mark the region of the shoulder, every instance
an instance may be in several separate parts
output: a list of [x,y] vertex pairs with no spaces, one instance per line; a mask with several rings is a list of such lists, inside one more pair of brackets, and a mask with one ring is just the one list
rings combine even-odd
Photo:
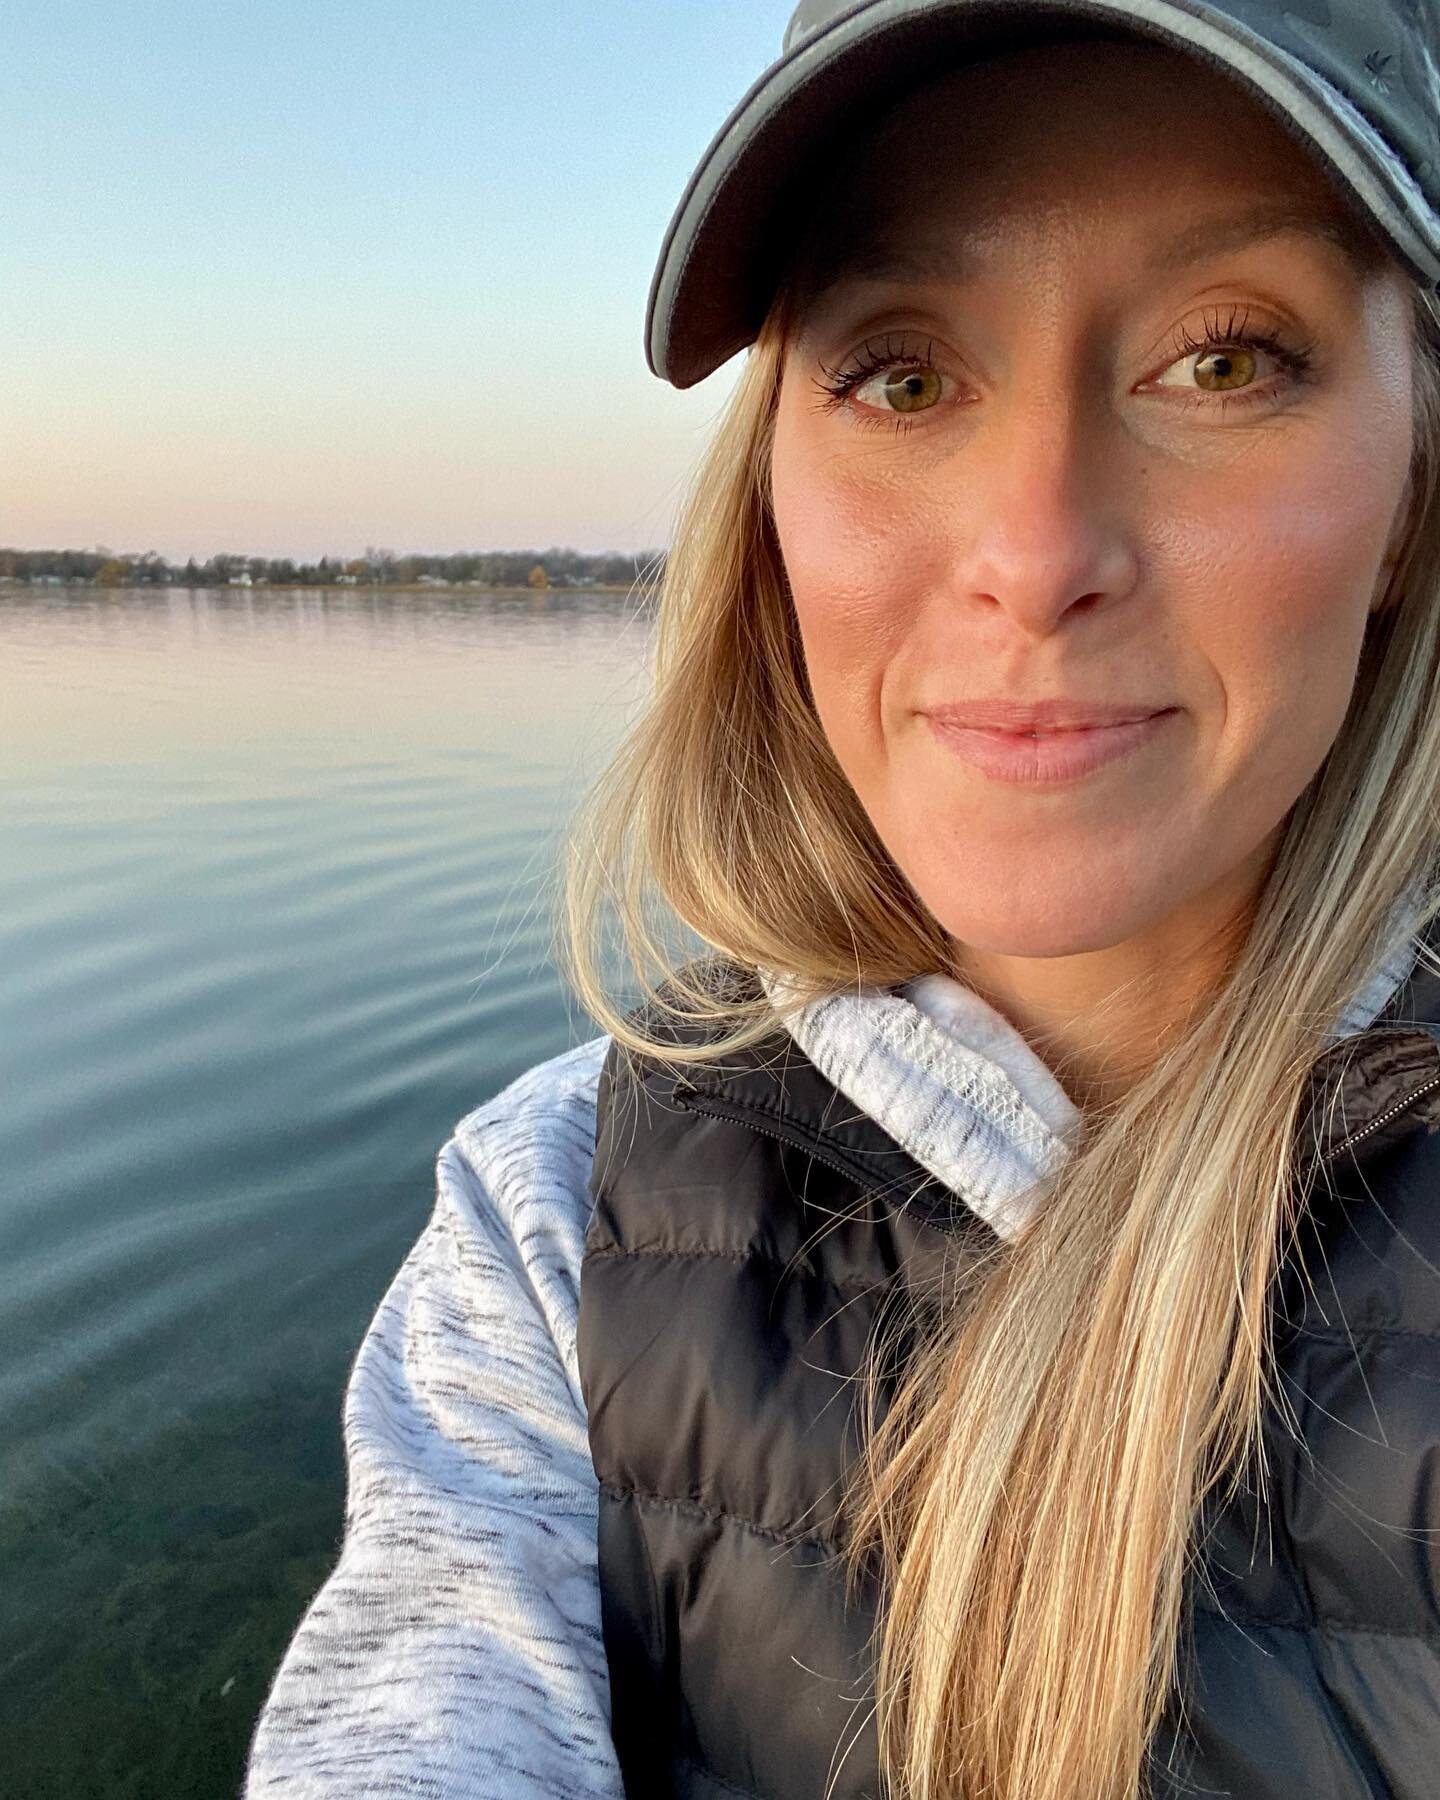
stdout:
[[696,1046],[716,1032],[711,1020],[686,1016],[686,988],[727,1000],[750,1001],[761,991],[755,975],[726,959],[710,955],[683,965],[646,1005],[634,1009],[626,1018],[655,1049],[646,1055],[625,1050],[606,1033],[530,1067],[459,1120],[438,1158],[441,1186],[457,1204],[485,1212],[492,1231],[498,1227],[524,1247],[533,1232],[560,1229],[574,1246],[588,1216],[598,1130],[634,1132],[637,1106],[647,1112],[656,1101],[663,1116],[678,1068],[664,1054],[670,1045]]
[[584,1239],[590,1212],[589,1181],[594,1158],[597,1084],[611,1039],[603,1035],[531,1067],[458,1121],[437,1159],[437,1213],[476,1283],[483,1279],[492,1291],[526,1296],[543,1311],[552,1333],[568,1354],[572,1344]]
[[1400,1334],[1407,1339],[1440,1340],[1440,1127],[1429,1120],[1330,1180],[1318,1195],[1313,1215],[1304,1221],[1300,1242],[1301,1275],[1290,1279],[1296,1291],[1291,1310],[1305,1328],[1339,1327],[1347,1347],[1349,1330]]
[[684,1142],[696,1127],[696,1115],[681,1097],[703,1090],[727,1091],[738,1078],[762,1074],[782,1056],[798,1057],[798,1048],[778,1024],[760,1041],[743,1048],[721,1050],[739,1013],[765,998],[757,973],[721,955],[693,958],[660,983],[649,998],[626,1015],[626,1022],[644,1049],[612,1040],[602,1061],[596,1092],[596,1183],[607,1184],[612,1173],[627,1166],[643,1140],[651,1168],[668,1146],[685,1155]]
[[498,1192],[509,1192],[528,1180],[564,1181],[579,1173],[582,1183],[592,1154],[597,1085],[612,1040],[604,1034],[529,1068],[458,1121],[450,1140],[472,1171]]

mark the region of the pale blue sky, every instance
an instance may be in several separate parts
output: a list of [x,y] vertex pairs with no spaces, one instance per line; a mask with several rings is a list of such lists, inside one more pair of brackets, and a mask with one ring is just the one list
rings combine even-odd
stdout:
[[690,171],[728,110],[779,48],[789,0],[666,0],[666,4],[393,0],[8,0],[0,17],[0,340],[0,544],[294,554],[542,545],[635,549],[666,541],[677,498],[740,362],[682,395],[648,373],[642,351],[643,306],[659,242]]

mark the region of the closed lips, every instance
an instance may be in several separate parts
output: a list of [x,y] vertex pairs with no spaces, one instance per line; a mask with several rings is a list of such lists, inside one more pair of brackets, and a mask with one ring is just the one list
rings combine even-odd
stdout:
[[924,709],[936,723],[953,729],[969,729],[1032,736],[1068,731],[1101,729],[1144,720],[1170,709],[1149,704],[1108,704],[1053,701],[1029,704],[999,700],[942,704]]

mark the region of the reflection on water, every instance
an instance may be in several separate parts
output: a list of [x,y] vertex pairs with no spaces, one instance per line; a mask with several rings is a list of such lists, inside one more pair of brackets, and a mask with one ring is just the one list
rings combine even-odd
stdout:
[[255,1714],[293,1624],[333,1561],[342,1519],[341,1389],[364,1325],[430,1210],[435,1155],[457,1118],[533,1062],[593,1033],[562,994],[551,967],[553,856],[563,819],[645,692],[651,627],[628,600],[592,595],[0,591],[0,1168],[0,1728],[7,1800],[211,1800],[234,1793]]

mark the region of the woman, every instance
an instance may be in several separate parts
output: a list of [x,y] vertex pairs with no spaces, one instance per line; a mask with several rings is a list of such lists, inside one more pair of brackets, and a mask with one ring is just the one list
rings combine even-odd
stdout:
[[[1440,1208],[1440,960],[1434,953],[1440,752],[1440,158],[1431,162],[1434,21],[1417,7],[1011,9],[806,1],[781,58],[727,121],[676,213],[651,293],[651,366],[681,386],[753,345],[668,560],[654,701],[577,829],[569,883],[572,977],[606,1035],[537,1068],[463,1120],[440,1156],[437,1213],[389,1292],[356,1363],[346,1415],[351,1481],[345,1547],[278,1674],[252,1750],[249,1794],[917,1796],[917,1800],[1432,1795],[1440,1749]],[[646,997],[627,1013],[600,979],[612,908]]]

